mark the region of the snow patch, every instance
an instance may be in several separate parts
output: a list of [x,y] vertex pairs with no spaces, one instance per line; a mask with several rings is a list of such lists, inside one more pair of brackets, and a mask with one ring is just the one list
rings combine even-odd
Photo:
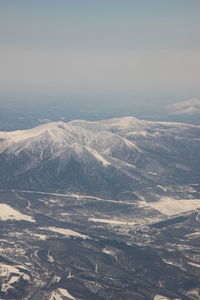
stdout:
[[[0,278],[3,277],[3,282],[1,289],[3,292],[7,292],[9,289],[13,288],[12,284],[16,282],[21,278],[22,278],[25,280],[30,280],[30,276],[20,271],[19,270],[17,267],[9,265],[4,263],[0,263]],[[19,265],[20,268],[24,268],[24,267]]]
[[174,263],[174,262],[166,260],[167,259],[162,259],[164,263],[165,261],[165,263],[173,266],[177,266],[178,265]]
[[54,290],[51,294],[50,298],[48,299],[51,300],[63,300],[62,296],[60,295],[61,294],[55,291]]
[[160,295],[155,295],[153,299],[154,300],[170,300],[170,298]]
[[75,300],[77,299],[73,297],[66,289],[60,288],[58,289],[62,295],[69,298],[70,299]]
[[191,262],[188,262],[188,264],[195,267],[200,268],[200,264]]
[[49,253],[48,251],[47,260],[51,263],[53,263],[55,261],[53,257],[49,254]]
[[41,240],[46,240],[47,238],[47,236],[42,234],[31,233],[31,235],[36,237]]
[[162,197],[160,201],[156,202],[148,203],[148,207],[149,206],[168,216],[170,216],[181,213],[200,208],[200,199],[188,199],[180,200],[168,197]]
[[107,160],[96,151],[94,149],[87,147],[86,147],[91,154],[99,161],[103,164],[103,166],[107,167],[107,166],[111,165]]
[[19,270],[15,267],[7,264],[1,263],[0,264],[0,276],[7,276],[11,273],[13,273],[20,274]]
[[195,232],[185,235],[185,237],[196,237],[197,235],[197,238],[200,234],[200,232]]
[[43,230],[47,230],[61,234],[66,236],[70,236],[79,237],[84,239],[88,239],[90,238],[86,235],[80,234],[80,233],[73,230],[69,229],[54,227],[43,227],[39,229]]
[[1,203],[0,206],[0,219],[1,221],[12,220],[16,220],[18,221],[23,220],[31,222],[35,222],[35,220],[31,217],[27,215],[23,214],[18,211],[14,209],[10,206],[6,204]]
[[123,221],[112,219],[107,219],[93,218],[89,218],[88,221],[102,223],[106,223],[116,225],[133,225],[136,223],[134,222]]
[[115,252],[110,249],[106,248],[104,248],[103,247],[102,252],[108,255],[115,256]]
[[63,300],[63,296],[69,298],[67,299],[75,300],[77,299],[73,297],[67,290],[62,288],[58,288],[58,289],[52,292],[50,297],[49,300]]

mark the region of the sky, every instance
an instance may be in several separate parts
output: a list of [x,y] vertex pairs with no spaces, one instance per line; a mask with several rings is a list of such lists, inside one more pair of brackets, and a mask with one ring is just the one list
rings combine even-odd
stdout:
[[70,97],[77,97],[83,101],[90,98],[94,101],[108,100],[113,101],[138,101],[142,99],[151,102],[154,98],[158,101],[171,101],[184,100],[188,98],[198,98],[200,94],[200,0],[71,0],[0,0],[0,102],[10,97],[15,100],[25,97],[28,102],[35,96],[46,102],[51,97],[66,99]]

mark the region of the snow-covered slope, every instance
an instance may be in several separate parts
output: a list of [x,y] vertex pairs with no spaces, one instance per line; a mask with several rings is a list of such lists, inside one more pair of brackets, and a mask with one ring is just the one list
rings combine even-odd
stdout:
[[51,147],[52,151],[59,150],[60,148],[68,143],[78,142],[82,144],[83,143],[87,143],[91,137],[91,133],[83,128],[75,126],[68,125],[67,123],[61,122],[55,122],[39,126],[29,130],[21,130],[10,132],[0,132],[0,152],[8,150],[6,151],[10,152],[15,151],[20,151],[24,148],[28,148],[31,152],[31,147],[38,143],[42,145]]

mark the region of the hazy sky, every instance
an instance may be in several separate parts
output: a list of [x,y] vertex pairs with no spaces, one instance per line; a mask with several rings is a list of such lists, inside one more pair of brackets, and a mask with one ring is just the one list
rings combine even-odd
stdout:
[[114,95],[120,95],[123,99],[127,97],[152,99],[153,97],[168,98],[178,98],[199,97],[200,93],[200,0],[77,0],[0,0],[0,81],[1,95],[30,95],[35,94],[52,95],[79,95],[84,98],[96,95],[102,95],[114,98]]

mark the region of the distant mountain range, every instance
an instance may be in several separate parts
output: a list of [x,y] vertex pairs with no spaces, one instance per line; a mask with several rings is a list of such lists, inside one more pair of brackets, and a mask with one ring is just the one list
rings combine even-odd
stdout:
[[200,99],[192,98],[194,99],[185,100],[187,101],[178,102],[168,106],[168,111],[169,109],[170,114],[177,115],[186,115],[191,116],[196,115],[200,115]]
[[165,109],[165,113],[167,117],[170,121],[175,120],[181,122],[185,122],[193,124],[200,124],[200,99],[198,98],[193,98],[188,100],[177,102],[167,106]]

